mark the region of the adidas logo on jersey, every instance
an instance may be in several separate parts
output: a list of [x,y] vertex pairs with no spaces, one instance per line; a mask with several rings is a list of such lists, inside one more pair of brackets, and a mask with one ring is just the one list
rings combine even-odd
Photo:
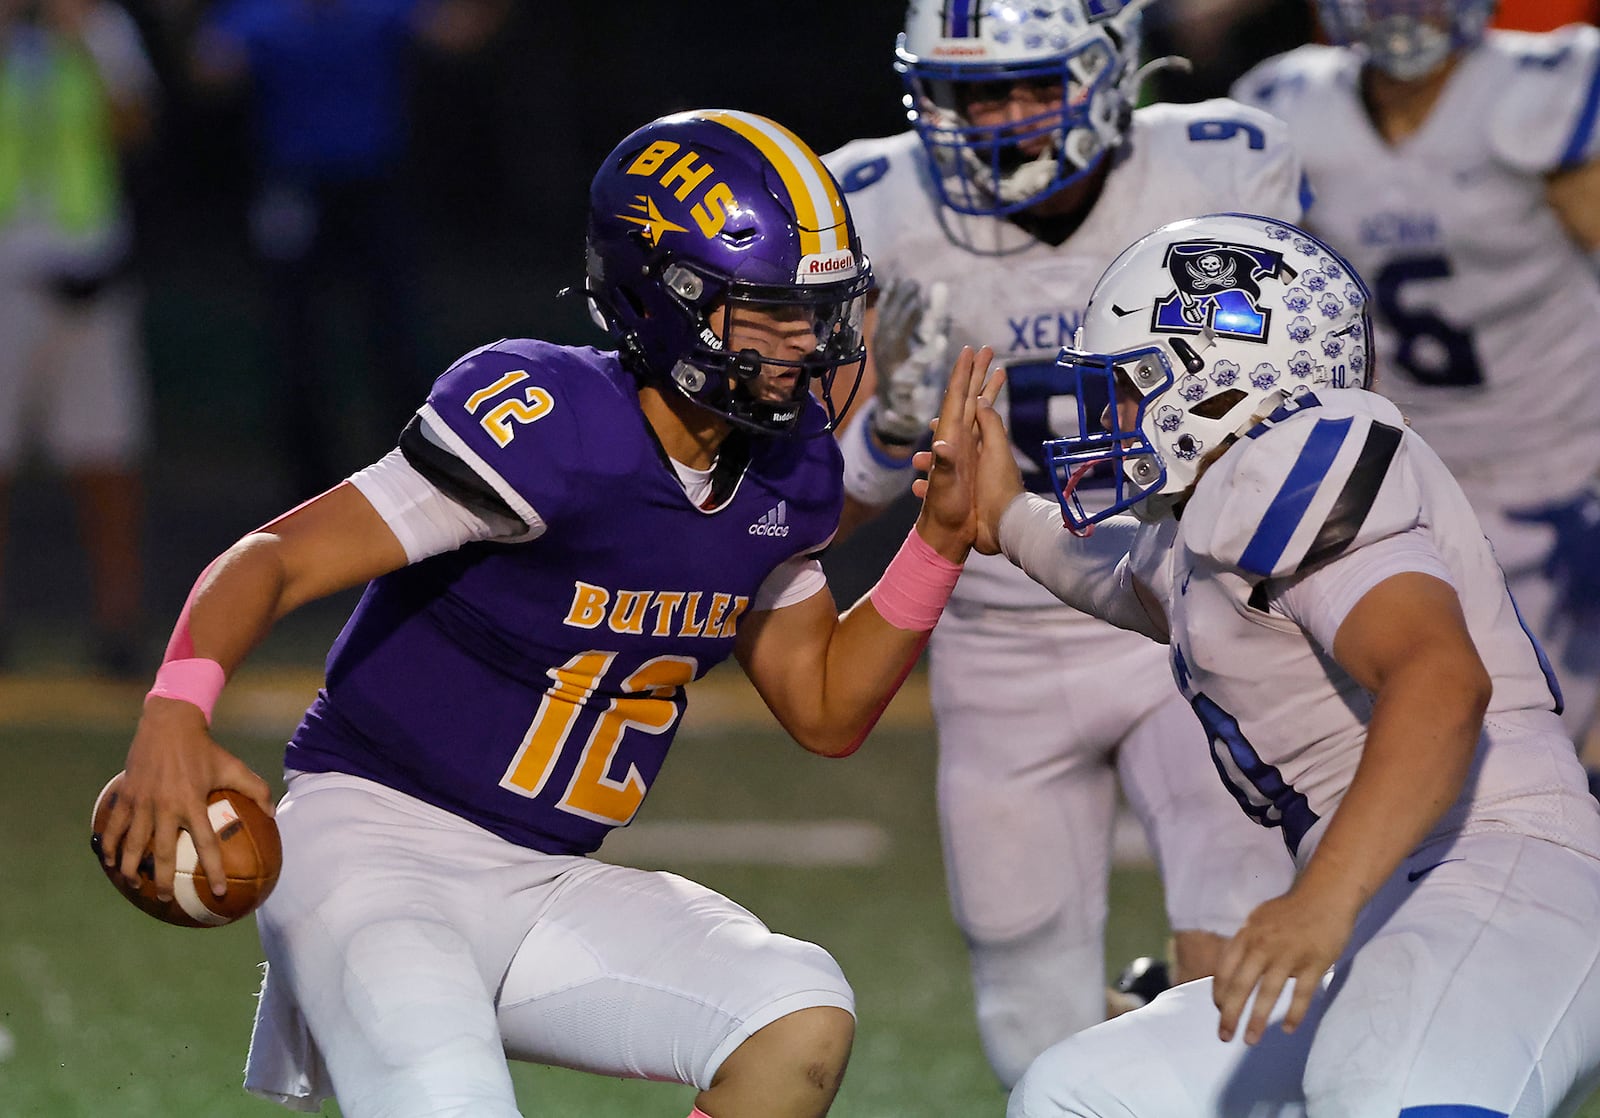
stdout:
[[786,537],[790,531],[787,521],[786,501],[780,500],[777,505],[749,527],[748,534],[755,535]]

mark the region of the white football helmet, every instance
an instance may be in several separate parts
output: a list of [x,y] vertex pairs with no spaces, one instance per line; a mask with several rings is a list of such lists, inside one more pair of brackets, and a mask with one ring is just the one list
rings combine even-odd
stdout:
[[[1022,210],[1092,171],[1124,137],[1137,91],[1139,20],[1136,11],[1150,0],[910,0],[905,30],[897,40],[896,67],[905,80],[907,113],[932,161],[943,203],[960,213],[997,216]],[[1007,97],[1017,83],[1062,91],[1061,107],[1003,125],[976,126],[965,113],[976,97]],[[1024,154],[1022,144],[1048,137],[1036,155]]]
[[[1068,526],[1081,534],[1107,516],[1129,509],[1149,519],[1161,515],[1186,494],[1209,459],[1290,397],[1314,390],[1362,388],[1370,381],[1372,348],[1367,286],[1339,254],[1300,228],[1271,218],[1238,214],[1214,214],[1164,225],[1121,253],[1096,283],[1073,347],[1062,350],[1057,364],[1076,380],[1080,432],[1044,442],[1044,453]],[[1108,508],[1088,513],[1074,492],[1093,466],[1107,462],[1114,466],[1114,498]],[[1101,412],[1081,401],[1111,401],[1137,402],[1137,416],[1125,427],[1114,405]]]
[[1373,65],[1397,80],[1412,81],[1434,72],[1453,53],[1468,48],[1480,41],[1496,5],[1496,0],[1317,0],[1318,17],[1331,42],[1340,45],[1362,45]]

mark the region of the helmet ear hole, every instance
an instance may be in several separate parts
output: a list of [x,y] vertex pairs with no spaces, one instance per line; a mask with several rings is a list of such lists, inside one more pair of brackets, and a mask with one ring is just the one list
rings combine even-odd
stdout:
[[634,316],[645,317],[646,311],[638,295],[631,286],[618,285],[614,290],[627,305],[628,309]]

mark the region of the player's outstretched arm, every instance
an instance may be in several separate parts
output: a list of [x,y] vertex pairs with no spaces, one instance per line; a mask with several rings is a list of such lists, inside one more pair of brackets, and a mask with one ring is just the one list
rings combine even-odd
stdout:
[[1305,868],[1289,892],[1259,906],[1225,948],[1214,984],[1221,1039],[1231,1040],[1252,989],[1257,995],[1244,1035],[1249,1044],[1259,1040],[1284,984],[1292,977],[1296,987],[1283,1027],[1291,1032],[1303,1018],[1324,973],[1344,950],[1360,910],[1458,798],[1468,773],[1493,685],[1472,641],[1454,588],[1436,577],[1413,571],[1389,576],[1364,595],[1341,624],[1333,643],[1333,658],[1375,698],[1366,739],[1353,781]]
[[1026,492],[1006,428],[994,407],[979,407],[979,460],[973,485],[977,523],[974,549],[985,554],[1003,553],[1018,568],[1071,607],[1165,644],[1169,636],[1165,610],[1156,595],[1140,586],[1129,570],[1127,560],[1139,527],[1131,517],[1114,517],[1097,524],[1094,534],[1076,537],[1064,529],[1059,502]]
[[[401,543],[358,490],[346,482],[234,543],[201,575],[168,646],[163,675],[179,660],[196,670],[215,673],[215,687],[237,667],[280,617],[307,602],[362,583],[406,564]],[[121,791],[102,835],[104,861],[132,879],[146,849],[153,853],[157,889],[163,899],[171,896],[178,829],[189,829],[208,880],[219,885],[225,881],[220,853],[206,813],[206,798],[214,788],[236,788],[272,812],[269,784],[210,737],[208,711],[193,701],[161,696],[159,683],[147,700],[128,752]]]
[[993,351],[974,352],[963,350],[942,400],[921,512],[910,537],[875,588],[841,616],[830,594],[820,593],[791,606],[747,616],[741,626],[736,654],[747,675],[788,732],[807,750],[831,756],[844,756],[859,746],[916,660],[954,583],[976,530],[972,501],[976,413],[981,399],[994,399],[1004,376],[988,374]]

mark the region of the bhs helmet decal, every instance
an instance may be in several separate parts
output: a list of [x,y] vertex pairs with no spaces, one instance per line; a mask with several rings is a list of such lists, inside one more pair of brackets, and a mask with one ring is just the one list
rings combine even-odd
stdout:
[[1155,304],[1150,331],[1196,335],[1207,330],[1222,336],[1262,342],[1266,337],[1271,323],[1271,311],[1260,306],[1260,279],[1278,275],[1283,266],[1282,253],[1245,245],[1200,241],[1171,244],[1164,263],[1177,290]]
[[[639,381],[659,384],[743,428],[766,434],[796,432],[816,390],[833,426],[850,403],[836,406],[830,390],[840,368],[864,363],[863,314],[872,275],[838,185],[809,146],[782,125],[755,114],[724,110],[697,110],[660,118],[628,135],[609,155],[591,183],[585,288],[593,318],[615,339],[621,358]],[[818,348],[802,360],[784,360],[730,347],[727,313],[720,331],[711,325],[714,311],[743,306],[808,323]],[[797,369],[794,388],[780,403],[757,398],[750,390],[765,366]]]

